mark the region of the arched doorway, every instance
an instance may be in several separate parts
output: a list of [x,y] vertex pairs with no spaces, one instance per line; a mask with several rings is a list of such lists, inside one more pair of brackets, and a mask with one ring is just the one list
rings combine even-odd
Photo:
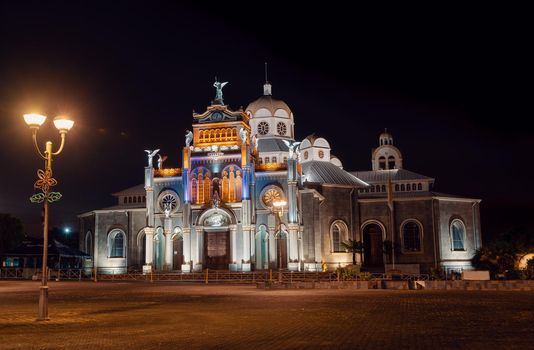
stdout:
[[175,227],[173,231],[172,239],[173,249],[173,270],[181,270],[182,265],[184,261],[183,254],[183,238],[181,229],[179,227]]
[[370,268],[384,268],[383,251],[383,233],[382,229],[378,224],[374,223],[370,223],[365,225],[363,229],[364,262],[364,266]]
[[268,260],[268,247],[269,241],[267,229],[266,225],[260,225],[259,230],[256,234],[256,263],[255,268],[258,270],[265,269],[269,269]]
[[163,270],[164,265],[165,243],[165,238],[163,233],[163,229],[160,227],[156,229],[156,233],[154,237],[154,257],[153,262],[156,270]]
[[275,235],[276,243],[276,255],[277,267],[280,269],[286,269],[288,261],[287,256],[287,234],[285,231],[281,230]]
[[214,207],[203,212],[198,219],[198,224],[203,227],[204,233],[204,243],[203,266],[209,269],[224,270],[229,268],[230,263],[235,264],[236,262],[231,262],[230,231],[230,225],[235,225],[234,215],[224,208]]

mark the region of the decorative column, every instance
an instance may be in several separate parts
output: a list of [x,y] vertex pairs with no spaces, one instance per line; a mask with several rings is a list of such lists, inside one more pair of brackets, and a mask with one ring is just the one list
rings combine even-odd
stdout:
[[250,239],[250,235],[251,227],[249,226],[243,226],[242,230],[242,234],[243,238],[242,237],[243,245],[243,255],[242,260],[243,258],[242,267],[242,271],[247,272],[251,271],[251,263],[250,244],[251,240]]
[[292,271],[297,271],[299,268],[298,239],[298,231],[299,227],[298,223],[297,200],[297,180],[298,176],[297,169],[297,160],[292,157],[288,161],[288,220],[289,242],[289,256],[288,269]]
[[268,246],[267,244],[268,250],[268,268],[270,268],[274,267],[276,260],[276,239],[275,241],[276,220],[278,219],[274,216],[278,214],[271,214],[269,215],[268,216]]
[[289,236],[289,256],[288,269],[292,271],[297,271],[299,267],[298,240],[298,231],[299,225],[294,223],[288,224]]
[[230,230],[230,245],[231,261],[229,265],[229,269],[232,271],[236,271],[237,269],[237,236],[236,238],[237,225],[231,225],[229,226]]
[[191,272],[191,233],[190,228],[184,228],[182,229],[183,239],[183,256],[184,260],[180,270],[183,272],[187,272],[187,273]]
[[[164,261],[165,263],[164,270],[172,271],[173,267],[173,255],[172,232],[172,221],[170,217],[166,217],[164,223],[165,246],[165,257]],[[167,211],[166,214],[167,216]]]
[[149,154],[148,165],[145,169],[145,180],[146,202],[146,217],[145,240],[145,264],[143,267],[143,273],[148,273],[152,272],[153,268],[153,257],[154,227],[154,200],[153,181],[153,177],[154,171],[152,165],[152,156],[156,154],[154,152],[151,157]]
[[150,272],[152,271],[153,259],[153,254],[154,246],[153,248],[154,236],[154,231],[155,231],[153,227],[146,227],[144,231],[145,231],[145,266],[143,266],[143,272]]

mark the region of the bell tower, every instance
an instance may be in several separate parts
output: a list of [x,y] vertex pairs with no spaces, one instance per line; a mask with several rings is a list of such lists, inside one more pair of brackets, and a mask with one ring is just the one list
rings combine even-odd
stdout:
[[372,150],[372,171],[381,170],[402,169],[402,155],[399,149],[393,145],[393,138],[392,134],[385,129],[379,136],[379,147]]

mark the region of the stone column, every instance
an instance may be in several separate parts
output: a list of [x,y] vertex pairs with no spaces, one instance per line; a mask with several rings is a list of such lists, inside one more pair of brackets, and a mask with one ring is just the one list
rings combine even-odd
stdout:
[[295,271],[299,270],[299,258],[298,235],[298,224],[288,224],[289,238],[289,256],[288,269],[291,271]]
[[229,226],[230,230],[230,253],[231,259],[229,269],[232,270],[236,270],[237,266],[237,236],[236,238],[237,225],[231,225]]
[[183,236],[183,252],[184,260],[181,268],[182,272],[191,272],[191,235],[190,228],[183,228],[182,232]]
[[148,227],[146,228],[145,229],[145,265],[143,268],[144,273],[145,272],[149,271],[148,272],[152,270],[153,262],[153,254],[154,248],[153,244],[154,240],[154,228],[152,227]]
[[166,217],[164,221],[165,248],[164,266],[164,270],[169,270],[170,272],[173,268],[173,255],[172,232],[172,221],[170,217]]
[[250,246],[251,248],[250,242],[251,244],[250,237],[250,230],[251,230],[250,226],[243,226],[242,230],[243,248],[242,260],[243,259],[242,271],[251,271],[251,256],[250,251],[251,253]]

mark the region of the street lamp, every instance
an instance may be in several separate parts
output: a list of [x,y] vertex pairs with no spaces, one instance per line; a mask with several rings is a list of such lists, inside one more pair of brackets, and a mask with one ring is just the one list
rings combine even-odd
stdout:
[[[280,199],[281,200],[276,200],[272,202],[272,209],[271,209],[275,215],[276,225],[275,235],[277,233],[281,230],[282,218],[284,209],[287,204],[288,203],[284,200]],[[279,275],[279,279],[281,279],[282,252],[280,248],[281,247],[277,247],[279,257],[278,261]]]
[[39,303],[38,320],[48,320],[48,291],[47,280],[48,274],[47,267],[48,245],[48,203],[55,202],[61,198],[60,192],[50,192],[51,187],[57,185],[57,181],[52,176],[52,156],[59,155],[63,149],[67,132],[72,128],[74,122],[68,118],[63,116],[55,117],[54,124],[61,136],[61,143],[59,149],[55,152],[52,151],[52,141],[46,141],[44,154],[40,149],[37,142],[37,132],[39,128],[46,120],[46,116],[35,114],[25,114],[23,117],[26,124],[30,127],[34,146],[38,154],[45,162],[45,169],[37,171],[38,180],[34,183],[34,189],[39,189],[43,192],[34,194],[29,200],[33,203],[43,203],[44,218],[43,237],[42,281],[40,288]]

